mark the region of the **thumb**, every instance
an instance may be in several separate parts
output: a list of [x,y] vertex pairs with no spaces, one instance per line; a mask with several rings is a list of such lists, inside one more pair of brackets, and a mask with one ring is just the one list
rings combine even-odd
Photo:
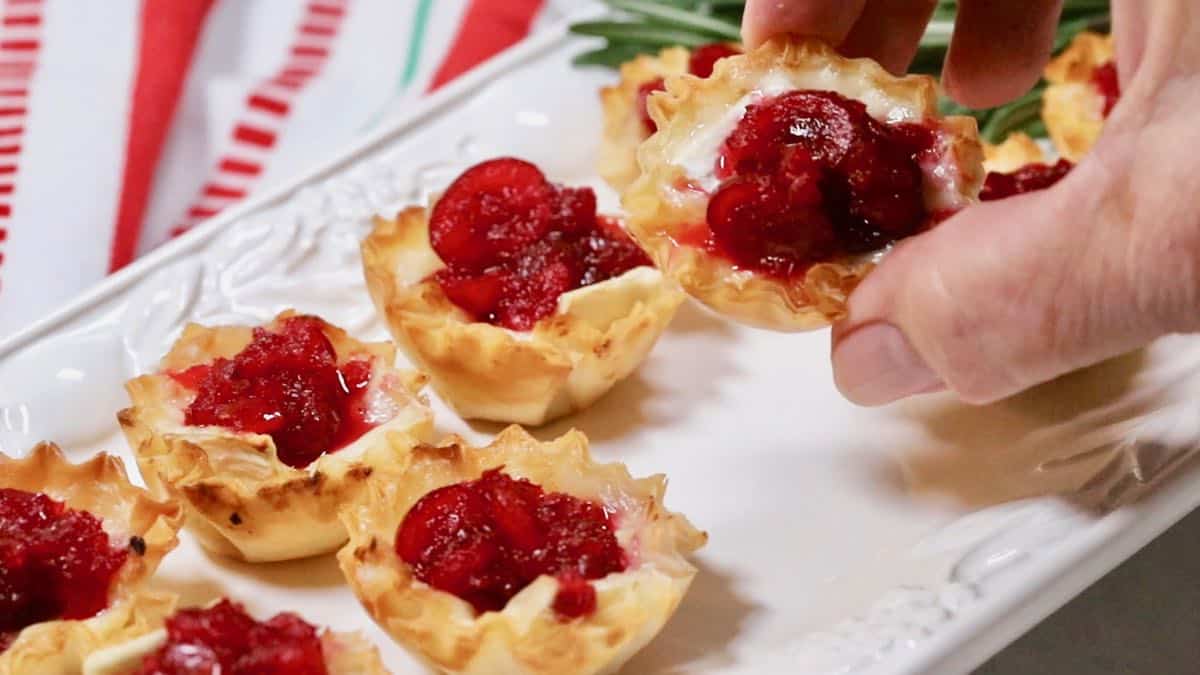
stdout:
[[934,229],[897,246],[851,295],[847,318],[834,327],[832,355],[837,386],[848,399],[864,405],[880,405],[914,394],[948,388],[970,403],[988,403],[1064,373],[1128,351],[1166,333],[1195,329],[1198,318],[1195,229],[1147,216],[1143,201],[1124,187],[1128,182],[1110,174],[1107,162],[1084,161],[1050,190],[972,206]]

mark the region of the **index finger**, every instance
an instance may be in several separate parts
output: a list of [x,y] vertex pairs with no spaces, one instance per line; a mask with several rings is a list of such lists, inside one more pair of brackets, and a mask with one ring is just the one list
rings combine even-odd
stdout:
[[863,10],[866,0],[747,0],[743,16],[742,35],[746,47],[752,49],[774,36],[785,34],[794,34],[822,39],[833,45],[841,44],[853,27]]

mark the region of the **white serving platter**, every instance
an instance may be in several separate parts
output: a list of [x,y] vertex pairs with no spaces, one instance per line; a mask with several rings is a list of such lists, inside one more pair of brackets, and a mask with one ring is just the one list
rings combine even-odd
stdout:
[[[831,385],[826,332],[786,335],[739,328],[688,305],[640,371],[590,409],[535,433],[545,439],[577,426],[591,437],[598,459],[625,461],[637,475],[664,471],[671,481],[667,504],[710,533],[710,544],[697,556],[700,574],[674,620],[623,672],[636,674],[957,673],[969,671],[1200,504],[1200,469],[1186,465],[1200,438],[1197,404],[1200,340],[1180,336],[993,406],[972,408],[941,395],[873,411],[846,404]],[[40,439],[58,441],[76,460],[106,449],[133,463],[113,417],[127,403],[122,383],[155,366],[185,321],[250,323],[265,320],[287,306],[320,314],[366,339],[385,336],[360,279],[358,245],[371,215],[423,200],[470,163],[501,154],[530,158],[561,182],[594,185],[608,209],[617,203],[592,170],[601,125],[596,91],[612,74],[568,65],[585,44],[560,29],[543,32],[422,103],[314,172],[225,213],[107,280],[59,312],[0,343],[0,451],[20,455]],[[196,604],[227,593],[261,615],[289,609],[339,630],[361,629],[380,646],[394,673],[423,672],[371,622],[345,586],[332,556],[282,564],[250,565],[209,557],[188,536],[163,566],[157,582]],[[433,397],[439,429],[484,442],[498,426],[465,424]]]

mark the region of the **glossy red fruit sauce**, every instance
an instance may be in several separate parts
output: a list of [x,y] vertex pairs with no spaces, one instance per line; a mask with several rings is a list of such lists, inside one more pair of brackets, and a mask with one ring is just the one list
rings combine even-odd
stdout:
[[714,171],[722,183],[710,197],[705,234],[697,239],[706,247],[741,268],[783,278],[803,274],[812,264],[844,255],[868,252],[927,228],[936,218],[924,207],[921,162],[931,159],[937,135],[925,125],[908,123],[882,124],[870,116],[862,103],[829,91],[793,91],[750,105],[739,124],[723,144]]
[[1120,98],[1120,88],[1118,74],[1115,62],[1111,61],[1100,66],[1093,71],[1091,78],[1092,83],[1104,98],[1103,115],[1106,119]]
[[980,196],[980,201],[990,201],[1048,188],[1063,178],[1075,166],[1067,159],[1060,159],[1055,164],[1033,163],[1026,165],[1011,173],[988,172]]
[[324,323],[316,317],[296,316],[284,320],[277,332],[255,327],[252,342],[232,359],[221,359],[170,374],[177,382],[197,392],[184,414],[187,425],[227,427],[239,431],[271,435],[280,460],[289,466],[304,468],[324,453],[339,450],[373,427],[367,416],[366,391],[371,375],[371,362],[362,358],[338,366],[335,349],[323,330]]
[[429,223],[431,244],[446,266],[433,276],[447,297],[475,320],[521,331],[531,329],[538,320],[555,313],[560,294],[618,276],[633,268],[653,263],[615,221],[596,215],[596,196],[590,188],[569,188],[550,183],[536,166],[519,159],[503,158],[486,161],[467,170],[452,183],[434,207]]
[[249,616],[239,604],[224,599],[209,609],[182,609],[166,622],[168,640],[157,652],[146,657],[138,674],[143,675],[328,675],[318,631],[293,613],[282,613],[264,622],[259,622]]
[[100,520],[89,512],[74,510],[44,494],[1,488],[0,493],[0,652],[6,649],[22,629],[36,623],[61,619],[74,620],[90,618],[107,608],[114,580],[128,557],[130,548],[144,552],[142,540],[131,541],[128,546],[114,547]]
[[395,548],[399,557],[412,566],[415,578],[464,599],[480,612],[501,610],[511,598],[541,575],[555,576],[559,581],[559,588],[553,608],[564,618],[586,616],[596,610],[595,588],[588,582],[627,569],[626,557],[615,537],[613,517],[602,505],[561,493],[548,493],[529,480],[512,478],[495,468],[476,480],[447,486],[428,493],[411,508],[397,532]]
[[[689,73],[702,78],[707,78],[712,74],[715,63],[723,58],[740,54],[741,52],[728,43],[712,43],[698,47],[692,51],[689,61]],[[642,84],[639,88],[637,93],[636,106],[647,134],[653,134],[657,129],[657,125],[648,113],[647,104],[647,98],[652,93],[665,90],[665,85],[663,77]]]

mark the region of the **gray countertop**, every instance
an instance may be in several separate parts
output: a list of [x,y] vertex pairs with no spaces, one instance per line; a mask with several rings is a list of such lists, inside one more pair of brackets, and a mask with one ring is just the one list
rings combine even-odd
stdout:
[[1200,510],[1185,518],[1136,555],[977,670],[975,675],[1197,675],[1200,671]]

